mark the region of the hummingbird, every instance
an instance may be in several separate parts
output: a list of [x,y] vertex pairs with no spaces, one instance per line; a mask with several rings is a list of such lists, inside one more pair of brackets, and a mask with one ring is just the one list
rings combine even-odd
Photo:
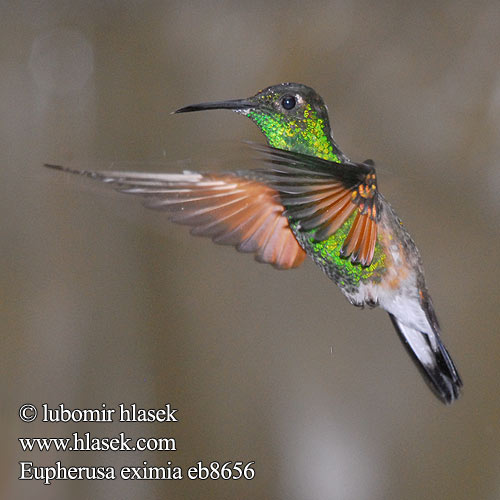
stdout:
[[175,174],[77,170],[57,165],[45,164],[50,168],[81,175],[104,182],[121,192],[141,196],[146,207],[169,212],[173,222],[191,226],[192,235],[209,236],[215,243],[235,246],[238,251],[252,253],[257,261],[270,264],[279,269],[297,268],[308,255],[340,289],[351,304],[360,307],[380,307],[386,311],[399,337],[434,394],[445,404],[450,404],[460,396],[462,381],[441,337],[441,332],[432,301],[425,284],[422,262],[418,249],[396,213],[378,189],[375,165],[371,159],[358,164],[345,155],[333,139],[326,104],[311,87],[296,83],[284,83],[268,87],[249,98],[201,103],[180,108],[173,113],[226,109],[250,118],[265,136],[267,144],[253,145],[259,160],[258,168],[220,173],[204,173],[185,171]]

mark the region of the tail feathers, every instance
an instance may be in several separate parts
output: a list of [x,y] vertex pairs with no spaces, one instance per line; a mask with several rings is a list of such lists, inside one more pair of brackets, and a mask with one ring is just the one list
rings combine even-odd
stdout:
[[460,392],[462,385],[462,381],[452,360],[447,350],[437,334],[431,333],[433,337],[431,342],[429,335],[407,326],[402,323],[393,315],[389,314],[392,322],[404,346],[411,356],[426,382],[438,398],[445,404],[450,404],[460,396]]

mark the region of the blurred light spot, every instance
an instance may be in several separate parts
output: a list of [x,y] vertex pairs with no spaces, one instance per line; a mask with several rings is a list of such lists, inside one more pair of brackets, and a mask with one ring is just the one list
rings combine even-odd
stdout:
[[487,167],[486,190],[488,194],[488,201],[490,205],[487,209],[493,207],[497,214],[500,210],[500,200],[498,196],[500,189],[500,150],[497,139],[496,139],[500,133],[500,73],[499,71],[491,92],[487,107],[487,118],[491,124],[492,132],[492,146],[486,150],[486,158],[484,162]]
[[63,28],[59,28],[48,33],[40,35],[33,43],[29,63],[29,68],[38,87],[48,93],[65,94],[80,91],[86,84],[94,69],[94,60],[92,47],[84,36],[78,30]]
[[377,473],[374,468],[370,451],[354,435],[350,435],[345,429],[319,425],[315,432],[312,428],[306,428],[307,435],[302,436],[300,448],[291,451],[289,456],[294,463],[294,470],[301,471],[292,483],[292,489],[300,493],[297,497],[307,498],[307,491],[314,493],[309,498],[324,499],[353,499],[367,498],[376,491]]
[[355,500],[367,498],[379,498],[378,493],[386,465],[382,456],[375,460],[372,445],[363,436],[363,432],[359,433],[341,412],[332,412],[321,391],[312,389],[310,380],[306,385],[308,393],[302,393],[300,401],[295,394],[290,394],[283,410],[283,415],[278,419],[281,423],[278,433],[282,456],[288,457],[286,467],[283,472],[284,482],[288,499],[314,498],[316,500]]
[[498,72],[491,94],[490,102],[488,106],[488,115],[489,119],[493,122],[496,128],[500,131],[500,72]]
[[495,209],[497,213],[500,212],[500,201],[498,197],[498,193],[500,190],[500,167],[498,159],[492,160],[487,170],[488,174],[487,183],[487,191],[489,195],[488,198],[489,206],[485,209]]

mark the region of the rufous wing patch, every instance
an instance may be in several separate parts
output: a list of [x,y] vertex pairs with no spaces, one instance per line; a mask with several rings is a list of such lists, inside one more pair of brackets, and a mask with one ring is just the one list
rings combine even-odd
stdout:
[[298,267],[307,256],[298,243],[289,226],[287,218],[283,216],[284,207],[280,202],[276,192],[271,188],[257,181],[229,174],[204,176],[198,183],[177,183],[171,191],[167,191],[146,201],[148,207],[174,212],[171,219],[175,222],[192,226],[191,234],[211,237],[215,243],[232,245],[242,252],[255,253],[258,261],[268,263],[279,269],[287,269]]
[[377,221],[378,213],[376,175],[374,170],[365,176],[364,180],[352,189],[351,195],[354,203],[358,206],[358,211],[341,250],[342,257],[351,257],[351,262],[360,264],[364,266],[369,266],[373,259],[378,234]]
[[141,196],[144,200],[144,205],[150,208],[171,212],[171,221],[190,226],[192,234],[210,237],[216,243],[235,246],[239,251],[253,253],[258,261],[268,263],[279,269],[288,269],[298,267],[304,261],[306,254],[297,241],[290,228],[288,220],[283,214],[284,208],[276,191],[255,179],[236,174],[202,174],[188,171],[177,174],[118,172],[97,172],[72,169],[55,165],[46,165],[52,168],[92,178],[103,182],[122,192]]
[[369,266],[373,258],[377,237],[377,226],[375,221],[371,219],[367,213],[363,214],[358,210],[357,214],[342,247],[341,254],[344,258],[350,256],[353,263],[358,263],[364,266]]

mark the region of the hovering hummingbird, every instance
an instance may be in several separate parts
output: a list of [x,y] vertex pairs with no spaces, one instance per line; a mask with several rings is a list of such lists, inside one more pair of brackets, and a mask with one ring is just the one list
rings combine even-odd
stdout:
[[246,99],[201,103],[180,108],[175,113],[217,109],[228,109],[249,117],[265,135],[268,145],[254,145],[262,162],[258,169],[220,173],[199,173],[188,171],[176,174],[121,172],[95,172],[50,165],[46,167],[85,176],[105,182],[119,191],[142,196],[146,207],[172,212],[171,221],[191,226],[191,234],[211,237],[216,243],[236,246],[238,251],[254,253],[256,260],[270,264],[279,269],[299,267],[307,255],[336,283],[350,302],[356,306],[381,307],[387,311],[398,334],[431,389],[442,402],[449,404],[459,397],[462,381],[440,337],[440,328],[424,279],[421,257],[415,244],[390,205],[378,190],[374,163],[370,160],[360,163],[352,162],[339,148],[332,137],[327,109],[322,99],[312,88],[297,83],[284,83],[269,87]]

